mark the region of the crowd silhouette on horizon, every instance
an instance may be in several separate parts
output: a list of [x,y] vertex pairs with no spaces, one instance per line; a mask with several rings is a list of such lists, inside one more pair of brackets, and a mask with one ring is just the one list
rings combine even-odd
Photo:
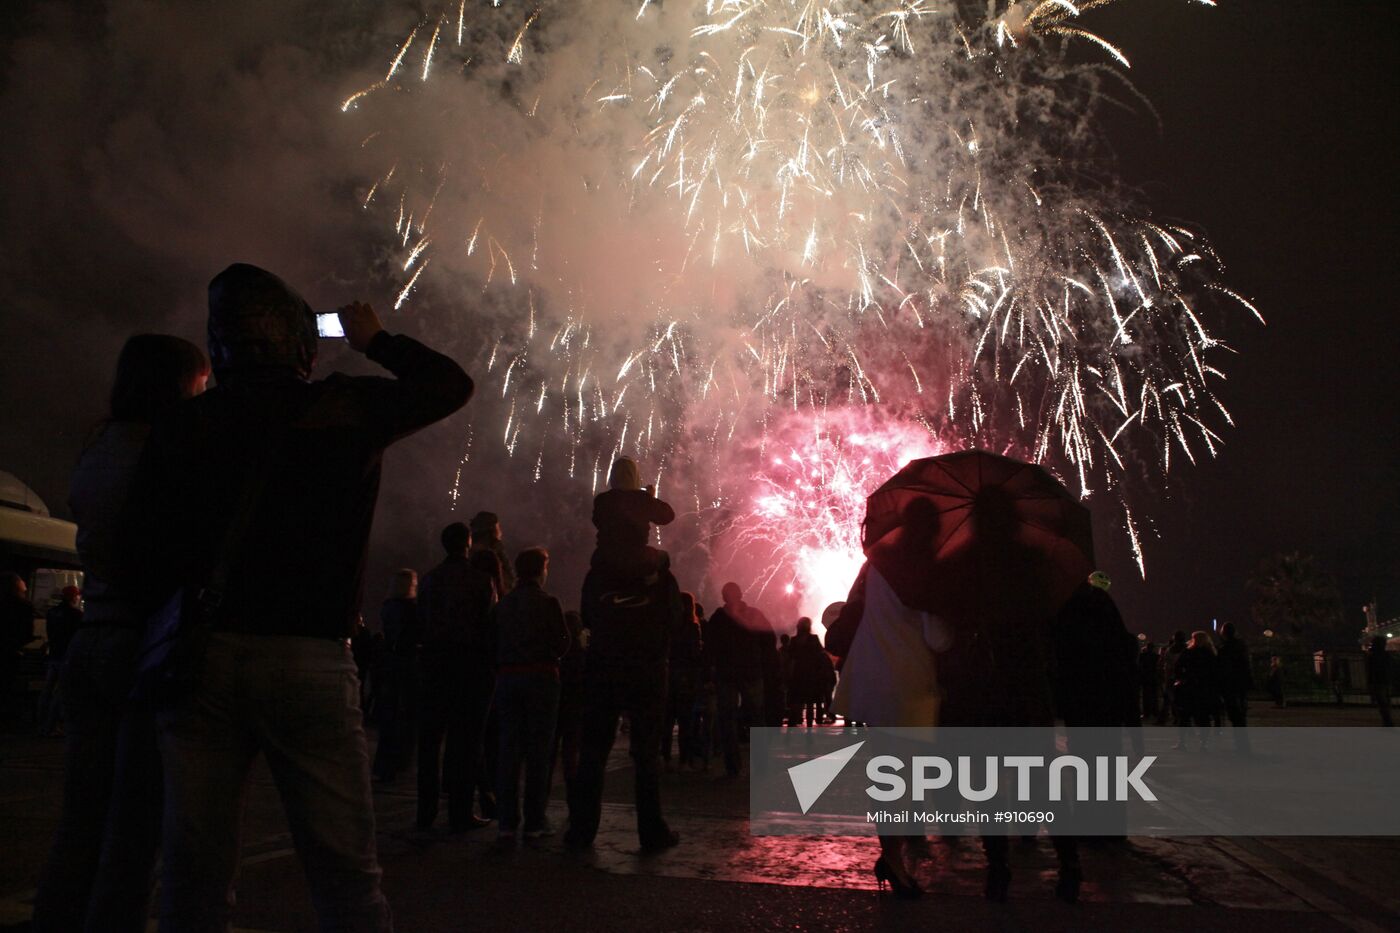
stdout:
[[[608,760],[621,731],[632,763],[637,838],[643,853],[661,852],[682,842],[662,812],[666,770],[713,770],[720,780],[743,775],[748,730],[755,727],[1002,725],[1133,726],[1174,721],[1182,748],[1208,748],[1222,721],[1246,726],[1251,657],[1235,630],[1180,632],[1163,649],[1130,635],[1098,571],[1082,582],[1058,614],[1039,625],[958,635],[937,615],[908,607],[873,563],[820,619],[771,620],[730,581],[709,613],[678,580],[655,532],[677,517],[630,457],[618,457],[591,508],[598,539],[580,595],[562,599],[551,591],[548,548],[507,549],[500,516],[487,509],[441,528],[442,559],[431,568],[395,570],[378,613],[360,614],[365,556],[385,449],[467,405],[475,386],[457,363],[412,338],[386,332],[372,308],[355,302],[339,311],[347,343],[393,377],[312,377],[319,347],[315,315],[298,293],[269,271],[236,263],[209,283],[208,353],[175,336],[134,335],[120,352],[107,415],[91,434],[73,475],[70,499],[86,578],[49,614],[50,665],[41,702],[43,732],[65,726],[64,811],[34,902],[35,931],[143,931],[159,864],[162,931],[226,931],[230,926],[249,773],[259,754],[268,762],[323,930],[392,930],[392,913],[381,889],[372,789],[413,774],[417,832],[433,832],[444,800],[448,832],[494,831],[503,849],[561,834],[566,851],[591,848],[599,831]],[[874,876],[901,898],[919,897],[918,845],[882,834]],[[1008,837],[986,835],[987,898],[1005,901],[1011,877]],[[1059,862],[1056,895],[1075,902],[1082,878],[1076,839],[1051,836]],[[907,536],[935,539],[939,515],[911,509]],[[568,824],[552,825],[548,805],[556,768],[562,777]],[[24,581],[7,575],[3,610],[18,617]],[[1268,686],[1282,706],[1282,672]]]

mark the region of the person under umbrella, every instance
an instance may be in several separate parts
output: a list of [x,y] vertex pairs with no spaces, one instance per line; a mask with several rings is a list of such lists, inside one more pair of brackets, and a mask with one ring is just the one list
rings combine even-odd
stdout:
[[[940,698],[935,652],[948,649],[952,634],[946,623],[928,612],[908,607],[899,597],[878,568],[868,564],[862,573],[863,599],[848,600],[847,606],[858,606],[859,623],[848,650],[843,650],[843,666],[833,703],[834,710],[846,718],[879,727],[931,727],[937,724]],[[879,885],[889,884],[898,898],[918,898],[923,890],[906,864],[905,836],[882,834],[880,838],[881,854],[873,869]],[[931,550],[939,532],[939,512],[929,500],[913,499],[905,505],[901,530],[901,547]]]
[[[939,665],[942,698],[939,725],[969,727],[1044,727],[1050,740],[1053,721],[1051,620],[1094,567],[1089,511],[1042,468],[975,449],[911,462],[869,497],[864,532],[865,551],[869,559],[864,583],[867,606],[872,576],[878,571],[905,607],[934,614],[948,624],[953,638]],[[1005,900],[1010,881],[1007,837],[987,834],[982,840],[988,861],[986,897]],[[1051,836],[1060,862],[1056,895],[1066,902],[1076,902],[1082,876],[1073,837]],[[856,631],[847,665],[858,657],[860,632]],[[929,508],[937,513],[936,533],[926,513]],[[849,603],[859,602],[860,579]],[[911,510],[913,501],[929,504]]]

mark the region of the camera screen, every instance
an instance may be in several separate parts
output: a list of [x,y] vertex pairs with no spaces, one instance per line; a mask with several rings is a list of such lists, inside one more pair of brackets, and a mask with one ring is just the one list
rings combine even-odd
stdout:
[[338,312],[328,312],[316,314],[318,336],[325,338],[344,338],[344,331]]

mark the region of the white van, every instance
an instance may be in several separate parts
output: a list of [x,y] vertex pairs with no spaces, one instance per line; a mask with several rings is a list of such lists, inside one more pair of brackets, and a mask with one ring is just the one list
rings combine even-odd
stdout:
[[[50,516],[47,506],[33,491],[12,474],[0,471],[0,571],[14,571],[26,580],[36,616],[35,631],[39,639],[44,638],[44,617],[48,610],[59,602],[61,590],[69,585],[82,587],[82,571],[76,548],[76,525]],[[31,643],[30,650],[39,645]]]

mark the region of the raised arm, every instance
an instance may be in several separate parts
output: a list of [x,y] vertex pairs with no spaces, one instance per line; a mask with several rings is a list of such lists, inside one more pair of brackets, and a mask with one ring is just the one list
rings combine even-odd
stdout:
[[663,526],[671,523],[676,518],[674,510],[669,504],[653,495],[648,501],[648,519],[652,524]]
[[356,303],[342,309],[340,313],[348,344],[395,375],[395,380],[375,380],[367,401],[371,415],[388,440],[396,440],[451,414],[465,405],[472,395],[474,387],[472,380],[456,362],[405,335],[391,335],[383,329],[376,314],[369,305]]

